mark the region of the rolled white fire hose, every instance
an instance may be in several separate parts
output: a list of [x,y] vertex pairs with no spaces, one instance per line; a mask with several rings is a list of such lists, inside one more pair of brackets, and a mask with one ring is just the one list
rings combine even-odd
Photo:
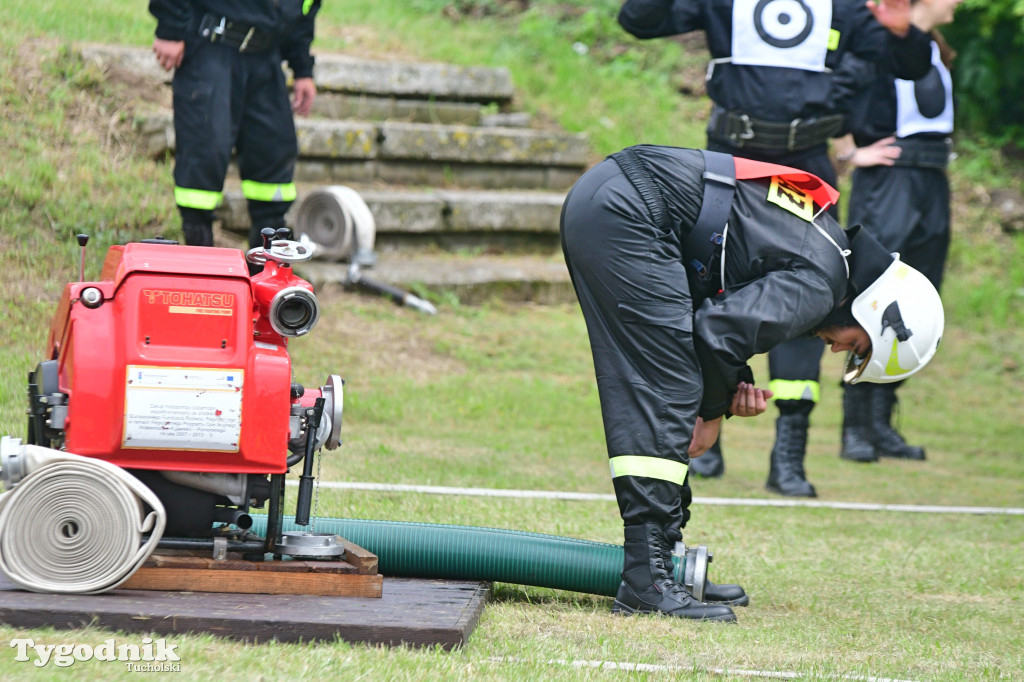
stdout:
[[8,580],[25,589],[38,592],[92,594],[108,591],[125,582],[143,563],[157,546],[166,525],[166,515],[163,505],[151,490],[123,469],[104,461],[32,445],[22,445],[18,438],[3,437],[0,447],[0,463],[7,492],[0,494],[0,569]]
[[360,194],[350,187],[339,185],[321,187],[308,193],[296,209],[294,232],[298,240],[307,239],[317,245],[317,256],[330,260],[338,261],[348,259],[361,266],[372,266],[376,259],[374,252],[376,225],[374,216]]

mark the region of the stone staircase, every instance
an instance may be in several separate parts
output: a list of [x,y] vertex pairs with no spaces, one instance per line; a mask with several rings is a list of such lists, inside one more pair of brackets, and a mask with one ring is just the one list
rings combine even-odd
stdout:
[[[586,168],[591,154],[585,135],[532,127],[529,115],[512,110],[515,92],[507,69],[464,67],[446,64],[381,61],[318,53],[316,72],[318,95],[312,117],[295,119],[300,151],[295,173],[299,196],[288,219],[292,220],[304,194],[326,185],[347,185],[359,192],[375,217],[378,264],[366,274],[394,286],[451,292],[466,303],[492,296],[539,301],[573,300],[558,241],[558,218],[565,192]],[[148,49],[90,45],[79,48],[84,59],[168,86],[171,75],[160,70]],[[157,108],[137,114],[135,124],[149,154],[162,159],[175,150],[172,111]],[[250,225],[236,174],[232,169],[225,188],[225,203],[218,212],[224,239],[239,241]],[[347,264],[316,261],[296,269],[317,285],[344,281]]]

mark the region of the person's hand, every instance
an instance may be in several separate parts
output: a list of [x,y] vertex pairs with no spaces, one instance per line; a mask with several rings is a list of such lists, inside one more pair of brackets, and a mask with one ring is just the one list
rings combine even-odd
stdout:
[[304,116],[308,115],[311,110],[316,94],[316,85],[311,77],[295,79],[293,85],[293,94],[292,107],[294,112],[299,115]]
[[899,37],[905,37],[909,31],[911,20],[911,0],[867,0],[866,5],[877,21],[893,34]]
[[185,45],[184,41],[174,41],[155,38],[152,49],[155,54],[158,63],[164,70],[169,71],[180,66],[185,52]]
[[730,411],[734,416],[747,417],[757,416],[767,410],[767,400],[774,395],[771,390],[758,388],[742,381],[738,386],[730,407]]
[[698,417],[695,424],[691,441],[688,450],[689,457],[693,458],[698,457],[708,450],[716,441],[719,435],[722,419],[721,417],[710,421],[706,421]]
[[856,167],[885,166],[892,166],[903,150],[895,144],[896,138],[891,136],[879,140],[867,146],[856,148],[849,160],[850,164]]

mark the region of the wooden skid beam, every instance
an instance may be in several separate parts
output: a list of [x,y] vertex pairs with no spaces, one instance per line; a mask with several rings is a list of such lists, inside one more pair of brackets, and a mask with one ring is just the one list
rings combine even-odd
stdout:
[[151,556],[120,588],[134,590],[209,592],[248,594],[295,594],[379,598],[382,593],[382,576],[377,574],[378,559],[374,554],[342,538],[346,553],[344,561],[320,561],[298,560],[252,561],[235,558],[216,560],[209,556],[157,554]]
[[381,598],[383,580],[381,575],[361,575],[353,573],[305,572],[192,568],[144,567],[136,571],[119,589],[254,594],[295,594]]

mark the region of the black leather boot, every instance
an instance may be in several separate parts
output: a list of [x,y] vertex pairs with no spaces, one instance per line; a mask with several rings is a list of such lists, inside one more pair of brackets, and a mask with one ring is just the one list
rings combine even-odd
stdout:
[[185,244],[195,246],[213,246],[213,211],[178,207],[182,220],[182,228]]
[[806,479],[804,464],[809,423],[809,414],[813,408],[813,402],[804,400],[798,401],[779,401],[780,415],[776,422],[776,439],[771,453],[769,474],[766,484],[768,490],[785,496],[804,497],[816,497],[816,490]]
[[749,603],[749,597],[741,586],[736,584],[716,584],[707,579],[705,583],[704,600],[708,603],[713,603],[734,606],[747,606]]
[[637,613],[658,613],[681,618],[730,622],[736,622],[736,616],[729,606],[696,601],[684,588],[672,578],[671,547],[665,532],[658,523],[648,522],[641,525],[628,525],[624,527],[624,568],[622,574],[622,581],[612,607],[613,614],[630,615]]
[[700,456],[695,458],[691,458],[689,465],[689,471],[700,477],[707,478],[718,478],[724,475],[725,467],[721,446],[720,437],[707,451]]
[[872,437],[871,426],[871,405],[873,384],[865,383],[843,385],[843,411],[842,440],[840,457],[847,460],[865,463],[876,462],[878,457]]
[[870,411],[872,440],[878,456],[923,461],[926,457],[924,449],[920,447],[907,444],[903,437],[892,427],[891,423],[893,411],[897,401],[896,394],[897,383],[871,385]]

